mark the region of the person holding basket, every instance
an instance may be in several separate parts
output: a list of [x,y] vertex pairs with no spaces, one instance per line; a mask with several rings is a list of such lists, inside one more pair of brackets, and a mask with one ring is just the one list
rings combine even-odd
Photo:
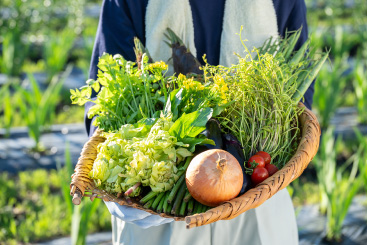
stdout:
[[[295,49],[299,49],[308,37],[308,32],[306,18],[306,7],[303,0],[199,0],[103,0],[95,44],[91,61],[90,74],[90,79],[96,79],[98,58],[105,52],[113,55],[120,54],[127,60],[135,61],[134,46],[134,37],[138,37],[148,50],[153,60],[157,61],[162,60],[167,62],[171,56],[171,49],[164,41],[167,28],[172,29],[181,39],[195,57],[204,65],[203,56],[205,53],[207,62],[212,65],[219,65],[229,66],[236,63],[239,59],[233,53],[243,54],[243,47],[237,33],[244,27],[242,35],[247,39],[246,46],[250,48],[260,46],[270,37],[284,36],[287,32],[303,28]],[[287,190],[283,189],[257,208],[250,210],[231,220],[220,221],[194,229],[186,230],[184,222],[178,222],[129,207],[110,202],[105,202],[112,215],[113,244],[276,244],[298,244],[298,231],[292,202]],[[306,107],[311,108],[313,93],[313,83],[304,96]],[[85,120],[88,135],[92,135],[95,129],[86,115]],[[93,103],[86,103],[86,114]]]

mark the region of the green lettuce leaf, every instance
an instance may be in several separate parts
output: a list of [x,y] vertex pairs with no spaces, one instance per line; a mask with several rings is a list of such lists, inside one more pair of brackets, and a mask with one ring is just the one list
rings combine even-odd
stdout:
[[195,137],[203,131],[205,130],[205,126],[207,122],[211,117],[213,112],[213,108],[206,108],[188,114],[184,114],[177,120],[175,122],[172,126],[169,131],[170,134],[176,136],[179,142],[180,141],[186,137],[190,137],[194,138]]

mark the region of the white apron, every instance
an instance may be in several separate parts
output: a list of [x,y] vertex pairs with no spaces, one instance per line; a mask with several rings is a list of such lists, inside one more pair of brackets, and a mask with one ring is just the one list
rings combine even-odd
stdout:
[[[207,225],[187,230],[184,222],[173,222],[145,229],[112,216],[113,244],[141,245],[152,244],[163,245],[170,244],[179,245],[183,244],[218,245],[246,244],[253,245],[261,244],[266,245],[293,245],[298,244],[298,233],[293,205],[287,190],[283,189],[256,209],[250,210],[231,220],[220,221]],[[234,53],[242,55],[244,49],[239,38],[235,33],[239,33],[242,24],[244,27],[241,38],[247,39],[246,46],[250,49],[261,46],[265,40],[272,36],[278,36],[278,29],[275,11],[272,0],[227,0],[225,5],[222,35],[221,39],[220,64],[227,66],[237,63],[237,58]],[[146,16],[146,46],[155,61],[168,61],[171,56],[171,49],[161,40],[166,40],[164,34],[168,26],[181,38],[194,56],[196,56],[196,50],[194,42],[194,33],[191,9],[188,0],[150,0],[147,7]]]

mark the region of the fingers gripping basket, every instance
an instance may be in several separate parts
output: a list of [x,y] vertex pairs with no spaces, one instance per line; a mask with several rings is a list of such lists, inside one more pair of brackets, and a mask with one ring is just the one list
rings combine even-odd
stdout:
[[[144,209],[138,202],[129,203],[123,198],[119,198],[95,187],[93,181],[89,179],[88,174],[92,168],[95,159],[97,155],[97,145],[106,139],[98,135],[101,133],[97,130],[94,134],[84,146],[77,164],[75,168],[75,172],[72,176],[71,186],[71,194],[73,197],[73,204],[79,205],[83,196],[89,196],[92,200],[96,197],[108,201],[116,202],[122,205],[126,205],[140,209],[164,217],[169,217],[179,221],[185,220],[188,228],[196,227],[212,223],[221,220],[233,219],[244,212],[248,210],[259,206],[276,193],[287,186],[294,180],[299,177],[317,152],[319,145],[320,133],[321,135],[319,124],[314,114],[309,110],[306,107],[303,112],[299,117],[299,124],[301,128],[301,138],[296,153],[284,167],[273,175],[255,187],[251,189],[242,195],[230,201],[224,203],[203,213],[185,217],[175,217],[164,214],[159,214],[149,209]],[[300,103],[301,108],[305,106]]]

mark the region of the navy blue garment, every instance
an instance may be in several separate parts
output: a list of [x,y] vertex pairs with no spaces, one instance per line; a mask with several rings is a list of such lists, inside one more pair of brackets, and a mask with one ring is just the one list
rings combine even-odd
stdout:
[[[97,70],[98,58],[105,52],[112,54],[121,54],[125,59],[135,61],[133,37],[138,37],[145,46],[145,16],[148,0],[104,0],[102,6],[95,44],[91,61],[90,74],[90,78],[97,79]],[[219,65],[220,46],[225,0],[189,0],[192,11],[194,30],[194,40],[197,51],[197,56],[200,62],[203,63],[202,57],[205,53],[209,64]],[[301,35],[296,47],[297,50],[308,38],[308,31],[306,19],[306,8],[304,0],[273,0],[278,24],[278,30],[280,35],[284,36],[287,30],[292,31],[297,30],[302,27]],[[305,105],[309,108],[311,108],[314,89],[314,82],[305,94]],[[92,121],[85,116],[86,127],[89,135],[95,128],[90,129]],[[86,107],[86,113],[93,104],[88,103]]]

